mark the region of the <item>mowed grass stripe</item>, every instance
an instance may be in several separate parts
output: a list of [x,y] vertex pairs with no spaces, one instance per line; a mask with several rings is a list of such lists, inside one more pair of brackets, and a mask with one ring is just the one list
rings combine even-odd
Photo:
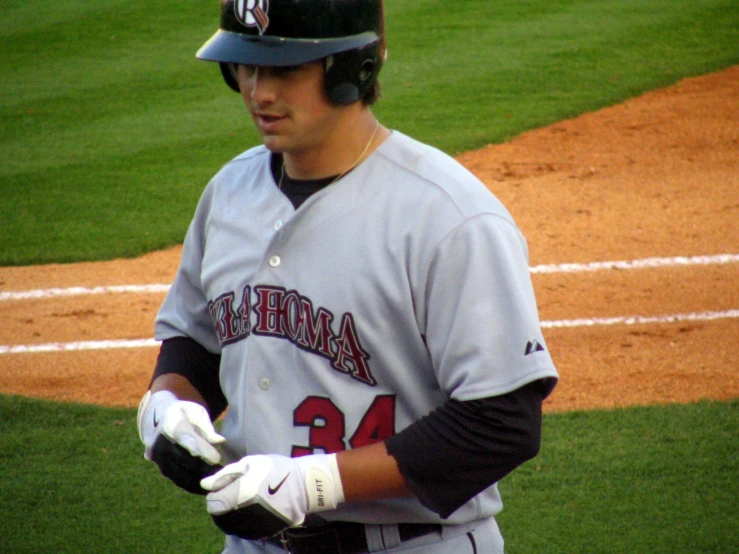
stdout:
[[[201,189],[222,163],[259,141],[238,96],[224,87],[216,65],[196,61],[193,54],[218,26],[217,2],[183,4],[168,0],[159,3],[79,0],[66,3],[6,2],[0,40],[5,55],[0,62],[0,120],[0,177],[5,201],[0,208],[0,264],[16,265],[129,257],[181,241]],[[737,62],[735,30],[739,24],[735,2],[724,0],[678,1],[666,10],[662,1],[584,1],[491,3],[487,0],[470,0],[453,5],[436,0],[387,0],[389,61],[381,77],[386,97],[375,109],[388,126],[410,134],[453,154],[624,99],[645,90]]]

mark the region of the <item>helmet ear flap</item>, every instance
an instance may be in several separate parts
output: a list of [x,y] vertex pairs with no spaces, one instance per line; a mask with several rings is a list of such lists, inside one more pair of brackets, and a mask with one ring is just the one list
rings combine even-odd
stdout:
[[346,51],[335,54],[326,59],[325,83],[327,95],[331,103],[339,105],[348,105],[362,99],[369,90],[373,88],[382,65],[382,60],[379,55],[378,44],[374,43],[366,47]]
[[232,63],[219,62],[219,65],[221,73],[227,85],[233,90],[238,93],[240,93],[240,88],[238,83],[237,72],[237,65]]

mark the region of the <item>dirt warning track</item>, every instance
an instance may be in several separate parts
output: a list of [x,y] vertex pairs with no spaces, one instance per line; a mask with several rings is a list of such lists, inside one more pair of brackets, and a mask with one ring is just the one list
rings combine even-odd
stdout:
[[[490,146],[459,157],[507,206],[528,239],[532,274],[547,343],[563,380],[545,406],[549,411],[736,398],[739,394],[739,89],[739,66],[721,72],[684,81],[615,106],[521,135],[507,144]],[[179,246],[131,260],[0,269],[0,392],[105,405],[135,406],[147,386],[158,351],[152,337],[154,317],[179,262]]]

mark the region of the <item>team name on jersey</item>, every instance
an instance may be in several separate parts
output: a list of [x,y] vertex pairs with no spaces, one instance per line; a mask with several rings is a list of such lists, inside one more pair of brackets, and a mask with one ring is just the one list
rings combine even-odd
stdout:
[[338,326],[338,331],[334,332],[334,316],[332,312],[322,307],[315,308],[311,300],[294,290],[266,285],[246,285],[238,300],[234,292],[228,292],[209,302],[208,307],[221,347],[243,340],[251,334],[285,339],[302,349],[329,360],[332,368],[371,386],[377,384],[369,368],[369,354],[361,345],[354,318],[351,313],[344,313]]

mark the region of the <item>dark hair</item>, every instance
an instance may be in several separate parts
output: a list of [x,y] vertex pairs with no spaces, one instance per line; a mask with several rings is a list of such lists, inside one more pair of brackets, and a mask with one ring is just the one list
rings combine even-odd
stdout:
[[381,87],[379,81],[375,80],[373,87],[368,90],[361,99],[362,103],[366,106],[370,106],[376,103],[379,99],[381,95]]

